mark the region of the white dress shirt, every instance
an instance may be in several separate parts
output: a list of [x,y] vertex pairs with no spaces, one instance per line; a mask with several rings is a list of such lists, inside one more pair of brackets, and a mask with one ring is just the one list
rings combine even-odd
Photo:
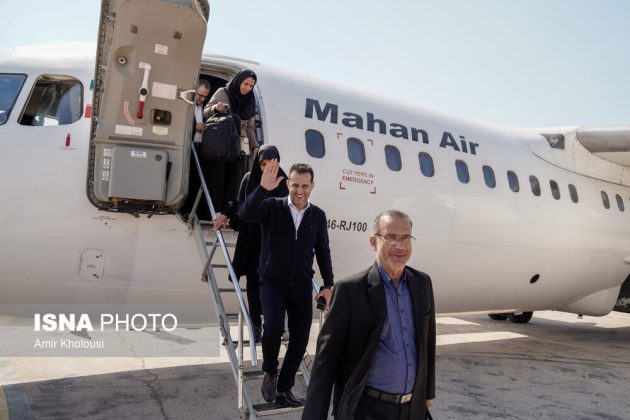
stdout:
[[306,206],[303,210],[298,210],[294,204],[292,203],[290,195],[286,198],[288,198],[288,205],[290,209],[294,224],[296,232],[296,236],[297,236],[297,232],[304,215],[304,213],[310,206],[310,201],[308,201]]
[[[195,106],[195,122],[198,123],[203,123],[203,107],[201,106]],[[195,133],[193,141],[196,143],[201,143],[202,141],[202,133],[196,131],[196,126],[195,129]]]

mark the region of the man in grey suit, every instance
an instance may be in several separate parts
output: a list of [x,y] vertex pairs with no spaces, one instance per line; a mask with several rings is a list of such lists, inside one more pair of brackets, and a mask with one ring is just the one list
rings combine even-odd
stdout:
[[334,384],[333,413],[337,419],[424,419],[435,395],[435,313],[432,285],[429,275],[406,266],[412,252],[412,222],[406,214],[394,209],[377,215],[369,242],[376,255],[375,264],[367,270],[335,284],[330,312],[319,333],[317,347],[302,420],[322,420],[327,418],[331,393]]

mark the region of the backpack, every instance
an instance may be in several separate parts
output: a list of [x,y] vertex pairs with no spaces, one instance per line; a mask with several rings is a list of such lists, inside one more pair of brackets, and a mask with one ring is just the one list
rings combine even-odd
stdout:
[[202,141],[200,151],[201,158],[205,161],[212,162],[224,162],[235,161],[239,159],[241,152],[240,137],[241,121],[239,116],[228,111],[217,112],[208,118],[205,123],[206,126],[202,135]]

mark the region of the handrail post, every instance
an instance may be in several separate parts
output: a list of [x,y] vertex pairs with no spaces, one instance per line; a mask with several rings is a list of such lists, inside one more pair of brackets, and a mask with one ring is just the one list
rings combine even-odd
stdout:
[[197,208],[200,202],[203,192],[202,188],[200,187],[197,194],[195,201],[190,213],[189,212],[188,229],[192,229],[194,220],[193,215],[196,215]]
[[[238,387],[238,403],[239,409],[244,410],[243,398],[244,376],[244,365],[243,342],[243,314],[239,311],[238,320],[238,373],[239,371],[237,389]],[[250,336],[250,348],[251,346],[251,338]]]

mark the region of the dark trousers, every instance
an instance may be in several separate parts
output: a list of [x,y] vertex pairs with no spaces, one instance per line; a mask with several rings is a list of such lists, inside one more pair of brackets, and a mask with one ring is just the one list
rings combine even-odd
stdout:
[[405,420],[410,419],[411,411],[410,413],[411,403],[401,404],[396,404],[383,401],[364,395],[363,395],[359,401],[355,414],[355,420]]
[[255,327],[262,327],[262,322],[261,318],[262,314],[262,308],[260,296],[260,280],[259,275],[257,272],[257,267],[253,267],[255,269],[247,271],[246,276],[247,284],[246,284],[249,312],[252,322]]
[[273,375],[277,373],[279,364],[278,359],[286,312],[288,319],[289,341],[288,347],[278,379],[277,386],[278,392],[283,392],[292,388],[295,382],[295,375],[303,358],[308,342],[312,319],[312,295],[310,284],[297,287],[289,287],[281,285],[272,280],[261,277],[260,288],[260,294],[264,318],[264,325],[262,341],[263,357],[263,371]]
[[240,172],[241,164],[240,160],[230,162],[202,162],[202,169],[204,174],[204,178],[208,188],[214,206],[215,212],[224,212],[229,202],[237,200],[238,190],[241,179],[241,174]]

